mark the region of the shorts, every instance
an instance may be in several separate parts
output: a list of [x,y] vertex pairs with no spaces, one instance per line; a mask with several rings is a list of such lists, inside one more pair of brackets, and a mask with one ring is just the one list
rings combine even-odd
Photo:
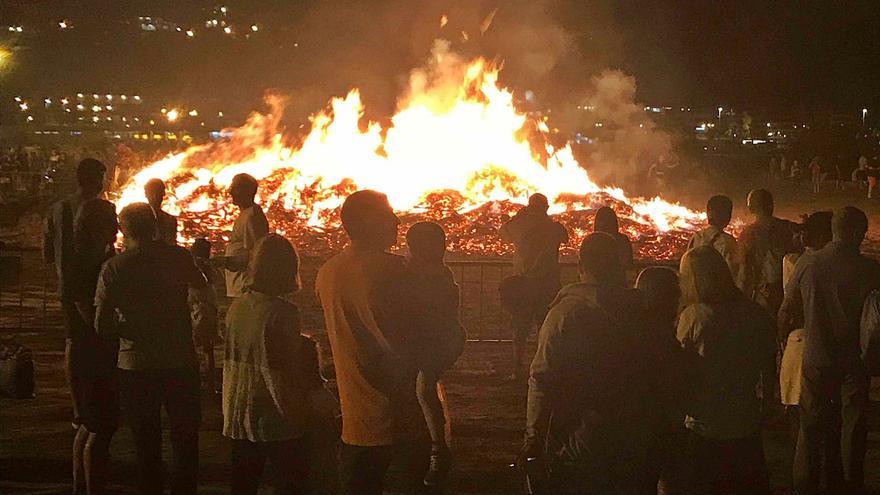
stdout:
[[83,426],[89,431],[95,433],[112,433],[118,427],[119,407],[117,374],[116,365],[116,347],[94,338],[85,339],[67,339],[66,346],[68,365],[68,371],[75,414],[74,422]]

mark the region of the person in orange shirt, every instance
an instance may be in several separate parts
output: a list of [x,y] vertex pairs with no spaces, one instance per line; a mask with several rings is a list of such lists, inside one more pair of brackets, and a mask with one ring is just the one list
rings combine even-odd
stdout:
[[416,393],[416,379],[420,368],[425,368],[435,352],[429,340],[430,324],[422,311],[417,289],[403,257],[386,252],[397,242],[399,221],[384,194],[369,190],[353,192],[345,201],[341,210],[342,225],[351,241],[349,246],[326,262],[317,273],[316,290],[322,306],[336,373],[342,416],[342,441],[339,458],[339,494],[382,495],[384,475],[392,461],[403,460],[402,471],[411,490],[420,485],[427,469],[430,447],[425,421]]

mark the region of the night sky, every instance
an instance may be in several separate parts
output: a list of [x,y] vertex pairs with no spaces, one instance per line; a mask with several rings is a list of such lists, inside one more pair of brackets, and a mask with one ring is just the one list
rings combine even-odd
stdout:
[[[445,1],[227,0],[231,21],[242,26],[259,23],[264,29],[250,40],[235,40],[218,34],[200,33],[192,41],[173,34],[140,33],[137,28],[137,15],[157,16],[202,29],[204,17],[221,1],[126,0],[0,0],[0,25],[21,24],[30,31],[18,38],[0,32],[0,43],[16,45],[14,67],[0,77],[0,92],[33,89],[57,94],[64,91],[135,92],[164,99],[199,100],[212,104],[219,100],[250,109],[265,90],[274,88],[288,94],[306,112],[353,86],[363,87],[366,99],[380,112],[391,110],[409,71],[424,62],[434,38],[449,38],[461,53],[497,56],[505,61],[504,81],[516,89],[532,89],[552,104],[574,100],[591,76],[606,68],[619,68],[636,77],[639,99],[648,104],[733,107],[780,112],[827,110],[849,112],[880,107],[880,2],[794,2],[720,1],[706,2],[643,0],[607,1]],[[497,6],[498,12],[490,29],[480,37],[479,24]],[[61,18],[71,18],[76,28],[65,33],[51,27]],[[438,20],[447,13],[450,23],[441,31]],[[462,29],[470,34],[468,42],[461,39]]]

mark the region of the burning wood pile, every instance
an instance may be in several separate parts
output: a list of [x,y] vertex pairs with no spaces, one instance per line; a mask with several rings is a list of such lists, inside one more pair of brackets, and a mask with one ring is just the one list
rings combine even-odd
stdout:
[[547,121],[532,119],[515,107],[513,93],[498,84],[498,67],[482,58],[467,62],[440,45],[428,67],[412,74],[408,93],[402,97],[388,127],[365,120],[359,92],[353,89],[346,97],[332,99],[329,108],[310,117],[311,129],[299,139],[287,138],[281,126],[282,100],[269,98],[270,113],[253,113],[244,126],[229,131],[229,140],[193,147],[152,163],[138,172],[114,195],[119,207],[143,200],[143,185],[152,178],[162,178],[169,188],[168,211],[181,217],[180,240],[185,243],[202,236],[223,243],[235,214],[225,189],[237,173],[248,173],[261,181],[258,197],[274,229],[292,239],[304,254],[322,256],[338,250],[346,242],[339,226],[338,209],[347,194],[366,187],[386,193],[405,225],[425,218],[437,221],[446,228],[452,251],[468,255],[495,256],[507,254],[512,248],[498,239],[498,227],[535,191],[551,198],[551,210],[573,234],[565,254],[573,254],[581,238],[592,231],[593,212],[600,206],[611,206],[620,217],[622,230],[633,239],[636,258],[671,259],[682,251],[689,233],[704,223],[703,215],[662,199],[629,198],[620,188],[598,186],[574,157],[569,145],[557,148],[550,144]]

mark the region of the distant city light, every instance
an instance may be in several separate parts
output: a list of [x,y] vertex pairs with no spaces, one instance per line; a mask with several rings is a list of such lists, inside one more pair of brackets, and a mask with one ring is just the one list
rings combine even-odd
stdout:
[[106,105],[105,108],[108,111],[112,111],[113,109],[112,105]]
[[69,21],[65,19],[58,22],[58,25],[60,29],[64,30],[72,27],[72,25]]
[[97,123],[99,121],[99,117],[97,116],[93,116],[92,119],[93,122]]
[[19,96],[16,96],[14,99],[14,101],[19,102],[23,101],[21,100],[23,99]]
[[61,101],[62,105],[68,105],[69,103],[69,102],[68,98],[64,97],[66,98],[62,98]]
[[228,27],[224,27],[223,32],[227,34],[231,34],[232,32],[232,31],[231,27],[227,26]]
[[217,117],[223,117],[224,115],[222,111],[219,111],[217,115],[219,116]]
[[83,111],[85,109],[84,105],[80,104],[77,104],[76,107],[78,111]]
[[82,93],[77,93],[77,98],[82,99],[84,98],[84,94]]
[[188,111],[188,115],[193,117],[198,116],[198,114],[197,110],[194,109],[189,112]]
[[251,31],[256,32],[258,32],[259,28],[257,25],[251,25]]
[[220,12],[224,14],[226,14],[228,9],[227,8],[226,6],[221,6],[220,8]]
[[122,101],[126,101],[127,99],[127,95],[123,94],[119,96]]
[[19,109],[20,107],[21,111],[27,111],[29,107],[27,103],[28,102],[23,102],[19,104]]
[[92,96],[94,100],[98,100],[99,99],[99,95],[97,94],[93,94]]
[[26,120],[29,122],[32,122],[34,119],[34,117],[30,115],[28,115]]
[[111,94],[108,94],[106,95],[105,96],[108,101],[110,101],[114,98],[113,97]]
[[93,105],[91,108],[92,111],[95,112],[99,112],[103,109],[101,107],[97,105]]
[[165,114],[168,121],[170,122],[174,122],[178,119],[179,115],[179,111],[176,109],[171,109]]
[[139,101],[141,100],[141,97],[137,95],[136,94],[133,98],[134,100]]
[[45,98],[44,100],[44,104],[47,106],[51,104],[52,103],[50,98]]
[[188,29],[185,33],[187,37],[191,37],[190,38],[194,37],[195,32],[191,29]]

